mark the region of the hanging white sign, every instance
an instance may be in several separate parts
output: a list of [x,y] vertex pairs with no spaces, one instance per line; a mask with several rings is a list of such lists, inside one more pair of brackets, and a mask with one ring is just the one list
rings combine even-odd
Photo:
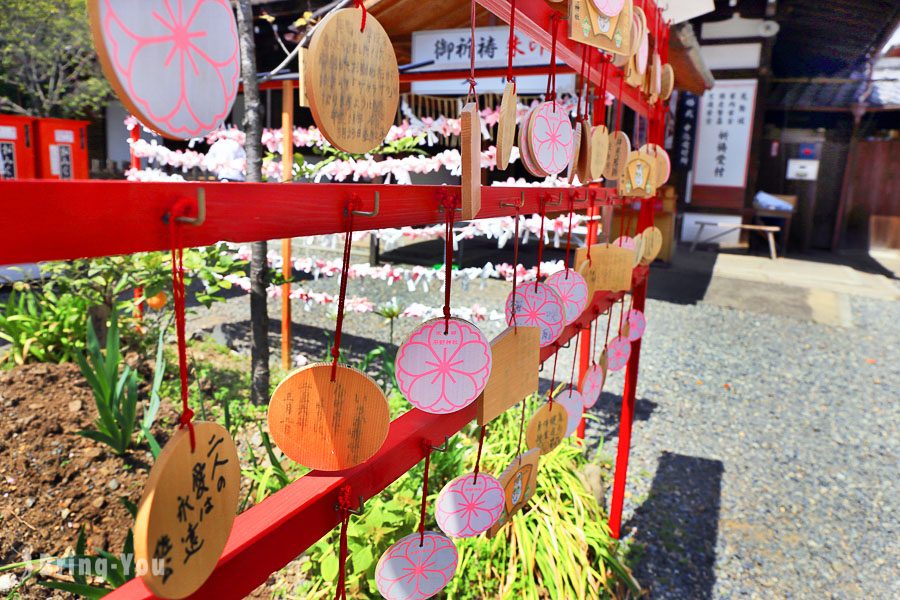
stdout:
[[[430,71],[469,70],[470,64],[471,32],[469,28],[457,29],[416,31],[412,33],[411,63],[434,61],[429,64],[410,70],[410,73]],[[507,68],[509,41],[509,26],[476,27],[475,34],[475,55],[476,69]],[[516,31],[512,39],[514,67],[550,64],[550,50],[542,46],[520,31]],[[416,81],[412,83],[412,92],[416,94],[467,94],[469,85],[465,76],[458,79],[435,81]],[[543,75],[516,76],[518,94],[533,94],[546,92],[547,76]],[[502,77],[478,78],[476,89],[477,93],[502,93],[505,82]],[[573,92],[575,87],[575,74],[557,74],[557,92]],[[558,60],[556,64],[564,64]]]
[[694,185],[745,188],[758,80],[751,79],[717,81],[714,88],[702,96],[694,165]]

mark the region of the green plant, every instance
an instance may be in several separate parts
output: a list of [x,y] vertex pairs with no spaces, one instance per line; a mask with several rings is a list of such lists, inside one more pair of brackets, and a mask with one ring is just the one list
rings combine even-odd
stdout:
[[[481,537],[456,540],[459,556],[458,574],[445,591],[448,598],[572,598],[620,598],[640,591],[624,562],[622,547],[609,535],[602,510],[580,472],[586,461],[580,444],[569,439],[541,459],[537,491],[529,505],[492,539]],[[347,565],[347,592],[354,597],[378,597],[373,577],[377,559],[396,540],[416,530],[423,472],[420,464],[366,504],[364,516],[352,519],[348,530],[349,558]],[[296,592],[304,598],[333,598],[338,566],[336,551],[338,530],[334,531],[307,551],[310,559],[303,564],[306,580]],[[438,492],[448,480],[472,469],[477,445],[477,427],[472,427],[453,438],[446,452],[432,454],[428,504],[432,509]],[[490,425],[483,451],[482,470],[498,475],[513,459],[518,448],[519,408],[508,411]],[[429,509],[426,528],[437,527]],[[537,402],[531,399],[526,408],[533,411]]]
[[249,468],[243,468],[241,472],[253,482],[244,503],[252,496],[257,504],[261,502],[268,496],[287,486],[295,478],[282,465],[284,458],[277,455],[267,432],[263,429],[261,424],[257,423],[263,446],[266,452],[267,462],[259,461],[251,447],[248,452]]
[[157,416],[161,402],[160,391],[164,378],[166,367],[164,352],[164,339],[166,327],[162,327],[158,335],[154,377],[152,383],[148,405],[144,409],[140,426],[140,437],[146,440],[155,460],[161,451],[161,447],[153,435],[151,430]]
[[375,313],[385,318],[385,324],[389,324],[389,343],[393,346],[394,328],[394,321],[403,313],[404,309],[397,301],[396,297],[392,297],[390,301],[381,304],[375,309]]
[[104,357],[92,325],[88,324],[86,354],[76,354],[76,360],[83,375],[92,389],[99,417],[95,422],[97,429],[80,431],[77,434],[111,446],[121,456],[132,446],[132,436],[135,429],[137,401],[137,373],[127,364],[119,375],[119,368],[122,358],[119,343],[117,316],[113,315],[107,335],[106,353]]
[[40,287],[19,282],[11,290],[3,311],[0,315],[0,338],[9,342],[10,347],[0,358],[0,364],[8,363],[23,364],[27,362],[62,362],[71,360],[83,345],[88,306],[83,298],[67,294],[57,294],[51,286]]
[[[88,599],[99,599],[135,577],[133,528],[128,529],[122,553],[118,556],[105,550],[96,549],[97,555],[87,554],[85,530],[82,526],[76,545],[74,555],[54,560],[55,564],[71,574],[74,582],[41,580],[37,582],[42,586],[67,592]],[[128,510],[132,518],[136,518],[137,506],[123,496],[120,501]],[[89,578],[101,577],[105,584],[90,583]]]

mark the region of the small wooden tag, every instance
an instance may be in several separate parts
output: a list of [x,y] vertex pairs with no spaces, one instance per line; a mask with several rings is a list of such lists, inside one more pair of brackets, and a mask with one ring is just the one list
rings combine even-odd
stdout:
[[591,261],[586,260],[581,264],[580,271],[588,284],[590,289],[595,291],[627,291],[631,289],[634,254],[633,250],[612,245],[601,244],[592,246],[590,251]]
[[461,115],[461,124],[462,200],[462,220],[474,219],[477,215],[481,208],[481,135],[480,116],[476,103],[470,102],[463,107]]
[[[505,498],[504,508],[500,517],[490,528],[487,533],[488,538],[493,538],[503,526],[510,522],[513,516],[526,505],[535,492],[539,464],[540,452],[534,449],[517,456],[503,472],[498,479],[504,490]],[[559,407],[563,413],[563,408]]]
[[485,425],[538,389],[538,371],[540,360],[540,330],[535,327],[508,327],[491,342],[493,361],[491,374],[484,391],[478,401],[478,425]]
[[646,228],[642,235],[643,240],[642,253],[642,262],[649,265],[658,255],[662,247],[663,241],[663,236],[661,231],[657,226]]
[[593,151],[591,137],[591,133],[592,129],[587,119],[581,119],[581,141],[577,169],[577,173],[580,183],[585,184],[594,179],[591,168]]
[[668,100],[674,90],[675,78],[673,67],[668,63],[662,66],[661,88],[660,97],[664,100]]
[[565,438],[568,422],[568,414],[564,406],[557,402],[547,402],[536,411],[529,422],[526,433],[526,441],[529,449],[539,449],[542,455],[549,453]]
[[235,444],[225,428],[215,423],[194,422],[195,449],[191,450],[190,433],[188,428],[178,429],[163,449],[152,468],[140,502],[134,528],[135,562],[148,570],[141,577],[154,596],[170,599],[184,598],[199,589],[215,568],[229,536],[237,509],[241,483],[240,462]]
[[591,162],[590,171],[594,178],[602,177],[607,160],[609,151],[609,133],[606,125],[599,125],[594,127],[591,136]]
[[609,150],[607,159],[603,174],[606,179],[613,180],[618,180],[623,173],[631,148],[630,140],[627,135],[622,131],[615,131],[609,135]]
[[576,123],[573,135],[574,147],[573,153],[568,166],[567,180],[569,184],[572,184],[577,173],[581,150],[582,134],[582,124],[580,121]]
[[496,145],[496,151],[497,169],[504,170],[508,167],[512,148],[515,142],[517,103],[516,85],[512,82],[506,82],[500,108],[500,115],[498,123]]

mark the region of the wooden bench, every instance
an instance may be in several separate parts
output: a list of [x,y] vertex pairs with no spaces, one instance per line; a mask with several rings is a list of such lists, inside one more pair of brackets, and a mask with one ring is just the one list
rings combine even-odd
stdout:
[[[723,222],[697,221],[698,228],[689,252],[693,252],[699,243],[708,243],[729,233],[736,230],[742,230],[753,231],[766,235],[770,251],[770,258],[773,260],[777,259],[777,255],[775,247],[774,234],[780,232],[781,228],[777,226],[758,225],[748,224],[739,224]],[[706,239],[700,240],[705,227],[714,227],[721,228],[724,230]]]

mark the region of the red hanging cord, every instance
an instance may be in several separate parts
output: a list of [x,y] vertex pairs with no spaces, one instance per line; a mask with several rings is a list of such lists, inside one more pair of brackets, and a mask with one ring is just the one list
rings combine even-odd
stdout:
[[519,436],[516,455],[521,456],[524,428],[525,415],[527,402],[527,399],[523,399],[521,402],[522,406],[520,421]]
[[577,333],[582,329],[578,326],[576,326],[576,331],[575,338],[576,340],[573,355],[572,367],[570,377],[570,381],[569,383],[570,387],[574,387],[574,381],[575,367],[578,360],[578,351],[579,341],[581,336]]
[[609,335],[611,324],[611,320],[613,308],[611,305],[608,311],[608,319],[605,337],[604,350],[608,347],[609,339]]
[[180,200],[175,205],[169,216],[169,223],[171,246],[173,301],[175,315],[182,409],[179,421],[179,428],[188,427],[192,453],[195,449],[195,436],[192,420],[194,413],[189,407],[188,402],[189,389],[188,384],[188,371],[185,326],[185,292],[183,254],[183,246],[180,227],[176,220],[183,212],[187,204],[187,200]]
[[568,279],[570,267],[570,255],[572,231],[574,208],[574,199],[570,197],[570,208],[566,244],[565,261],[565,279]]
[[471,0],[471,5],[470,24],[471,30],[470,53],[470,71],[468,96],[473,98],[477,106],[475,67],[476,24],[476,0]]
[[624,299],[624,295],[620,301],[620,313],[619,328],[619,332],[621,335],[621,330],[623,325],[624,309],[625,300]]
[[515,32],[516,0],[511,0],[510,26],[508,44],[508,63],[506,79],[514,83],[515,87],[515,78],[513,74],[513,61],[515,50],[515,43],[516,39]]
[[[580,84],[579,91],[582,93],[578,99],[577,108],[577,120],[581,120],[583,114],[587,114],[587,82],[585,76],[585,69],[587,53],[587,45],[582,45],[582,53],[581,64],[579,73],[580,77]],[[582,111],[582,104],[584,104],[584,111]]]
[[560,347],[557,344],[556,349],[557,350],[554,354],[554,360],[551,377],[550,386],[548,393],[548,402],[551,406],[552,411],[553,398],[553,394],[554,388],[556,382],[555,377],[557,365],[557,361]]
[[450,304],[451,296],[452,271],[453,257],[453,219],[455,212],[455,197],[447,196],[444,205],[444,210],[446,215],[445,228],[445,268],[444,299],[443,314],[445,321],[445,328],[444,335],[447,335],[449,331],[449,322],[451,314]]
[[341,528],[339,540],[339,549],[338,556],[339,560],[338,577],[336,588],[335,600],[346,600],[346,564],[349,552],[348,545],[348,531],[351,505],[350,502],[350,490],[349,486],[344,486],[339,492],[338,505],[341,516]]
[[607,122],[607,107],[606,100],[608,85],[608,74],[611,57],[605,54],[602,54],[603,66],[602,65],[600,90],[599,94],[603,108],[601,113],[600,124],[605,126]]
[[340,349],[345,303],[348,275],[350,263],[350,253],[352,245],[353,217],[353,207],[351,202],[347,207],[347,227],[345,237],[339,295],[337,316],[334,341],[331,352],[333,359],[330,381],[334,382],[336,378],[336,371],[340,355]]
[[426,444],[423,483],[423,487],[422,498],[419,527],[420,541],[420,548],[424,545],[425,521],[426,517],[428,492],[428,486],[430,462],[431,452],[432,452],[430,444]]
[[477,455],[474,471],[473,483],[477,483],[477,477],[479,473],[480,469],[480,461],[482,454],[483,446],[485,438],[486,432],[486,425],[482,425],[480,433]]
[[545,217],[546,197],[542,196],[540,200],[540,209],[539,213],[540,219],[540,234],[536,269],[535,292],[537,292],[541,274],[541,265],[544,247],[544,227]]
[[360,8],[362,12],[360,32],[364,32],[365,28],[367,16],[367,11],[363,0],[355,0],[355,7]]
[[517,331],[516,310],[517,278],[519,243],[519,213],[517,207],[515,212],[514,239],[514,256],[512,282],[512,297],[511,316],[515,330]]
[[556,108],[555,104],[556,96],[556,51],[558,31],[558,13],[554,12],[551,16],[550,22],[551,34],[551,49],[550,68],[547,87],[546,100],[554,102],[554,112]]
[[596,361],[597,341],[597,334],[599,330],[599,323],[597,319],[595,319],[592,325],[593,329],[593,332],[590,355],[591,355],[591,361],[593,365],[597,365]]

